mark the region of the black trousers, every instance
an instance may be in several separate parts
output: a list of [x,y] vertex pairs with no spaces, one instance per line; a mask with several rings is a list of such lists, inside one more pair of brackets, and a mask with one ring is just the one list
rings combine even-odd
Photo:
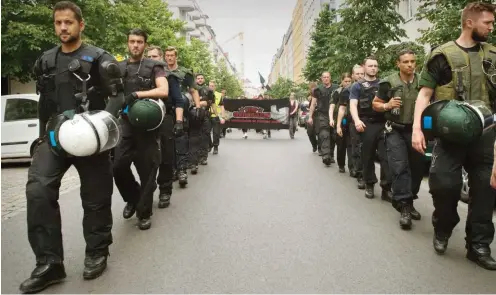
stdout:
[[470,190],[470,197],[466,227],[466,240],[468,244],[474,243],[491,244],[494,237],[495,230],[492,218],[496,193],[490,186],[490,179],[494,157],[493,153],[496,131],[492,128],[476,142],[467,146],[461,146],[436,140],[432,155],[429,180],[430,192],[433,198],[434,208],[432,222],[436,232],[451,235],[452,231],[460,220],[457,209],[462,183],[462,166],[467,171]]
[[412,133],[410,125],[407,129],[402,130],[393,128],[390,132],[386,132],[386,145],[387,157],[391,175],[392,183],[393,203],[408,202],[413,202],[413,199],[417,198],[423,176],[424,161],[422,155],[412,148]]
[[164,119],[160,128],[160,139],[161,161],[158,174],[157,181],[158,186],[161,194],[163,193],[168,194],[172,194],[173,180],[173,171],[175,164],[176,157],[175,156],[175,140],[173,132],[174,116],[167,114]]
[[[130,125],[126,119],[120,119],[123,132],[121,140],[115,150],[115,155],[113,168],[115,183],[122,197],[125,202],[137,205],[136,213],[138,218],[143,219],[149,218],[152,214],[153,194],[157,187],[156,181],[158,169],[161,161],[161,155],[159,130],[147,131],[136,129]],[[135,179],[130,166],[134,163],[140,179],[140,185]]]
[[318,131],[318,139],[322,154],[323,157],[331,157],[331,128],[329,124],[329,118],[321,114],[320,113],[317,117]]
[[298,120],[297,116],[295,115],[289,117],[289,130],[290,138],[293,138],[297,128]]
[[48,142],[46,138],[36,149],[34,153],[32,163],[28,171],[28,179],[26,187],[28,240],[36,257],[36,262],[41,264],[52,263],[62,263],[64,259],[60,209],[58,201],[61,181],[66,172],[73,164],[79,173],[81,185],[80,192],[84,212],[83,223],[83,232],[86,243],[86,256],[107,255],[109,251],[109,245],[113,243],[111,231],[113,223],[111,208],[113,188],[112,167],[108,151],[89,157],[75,157],[67,158],[57,156],[51,152]]
[[204,120],[199,120],[193,117],[190,112],[189,119],[189,126],[188,130],[189,136],[189,143],[188,164],[192,167],[198,165],[199,163],[203,141],[202,140]]
[[375,162],[376,150],[379,157],[380,165],[381,169],[380,182],[381,187],[386,190],[390,190],[391,186],[391,177],[387,160],[385,144],[384,129],[385,122],[374,122],[366,119],[362,119],[366,126],[365,131],[360,134],[362,145],[361,154],[363,169],[363,178],[366,184],[372,185],[378,182],[375,172]]
[[353,168],[356,173],[358,178],[362,178],[363,176],[362,150],[362,143],[360,134],[356,129],[354,122],[350,120],[349,128],[350,140],[351,141],[352,159]]
[[201,136],[200,158],[200,160],[204,159],[208,159],[208,155],[210,150],[213,146],[211,135],[212,126],[210,120],[210,115],[208,112],[203,121],[201,128],[202,131]]
[[339,167],[345,167],[346,163],[346,154],[348,157],[348,168],[351,172],[353,170],[352,157],[352,151],[351,153],[352,148],[350,134],[348,125],[341,125],[343,135],[342,137],[335,133],[336,138],[337,158],[337,162]]
[[320,151],[320,147],[318,139],[318,134],[316,124],[317,126],[317,122],[314,119],[314,123],[310,125],[311,124],[306,124],[306,128],[308,137],[313,148],[316,149],[318,148]]
[[221,126],[220,119],[217,117],[211,117],[210,121],[211,125],[212,135],[212,145],[215,146],[219,146],[220,140]]

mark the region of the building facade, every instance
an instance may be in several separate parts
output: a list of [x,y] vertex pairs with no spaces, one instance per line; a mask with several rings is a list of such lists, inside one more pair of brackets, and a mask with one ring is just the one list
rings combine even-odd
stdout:
[[[289,63],[285,60],[288,55],[286,44],[286,34],[280,47],[272,60],[271,69],[268,81],[269,85],[275,83],[279,77],[292,77],[286,73],[292,72],[293,76],[292,80],[297,83],[305,82],[302,74],[303,70],[306,65],[307,54],[312,42],[311,38],[314,28],[314,24],[325,4],[329,4],[329,9],[336,10],[345,4],[345,0],[298,0],[293,11],[292,20],[292,26],[293,62]],[[418,30],[426,28],[431,24],[426,20],[416,21],[415,16],[421,4],[419,0],[401,0],[396,10],[404,17],[405,21],[402,27],[406,32],[407,37],[400,41],[414,41],[421,36]],[[429,50],[428,45],[425,50]],[[286,67],[292,67],[291,70]],[[338,15],[337,21],[340,20]]]

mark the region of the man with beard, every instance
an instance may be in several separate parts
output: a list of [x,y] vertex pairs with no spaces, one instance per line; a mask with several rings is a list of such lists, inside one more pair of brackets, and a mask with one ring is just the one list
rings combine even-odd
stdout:
[[[470,185],[470,199],[466,227],[466,239],[467,258],[488,270],[496,270],[496,262],[491,256],[490,245],[494,238],[495,229],[492,220],[495,197],[495,190],[489,185],[493,160],[493,147],[496,136],[496,130],[492,128],[475,141],[467,145],[459,145],[436,138],[430,170],[429,184],[435,210],[432,219],[434,228],[433,247],[438,254],[444,254],[453,230],[460,220],[457,209],[462,183],[462,166],[467,171]],[[487,3],[476,2],[467,4],[462,12],[461,19],[462,31],[460,37],[455,41],[451,41],[433,49],[421,74],[420,84],[421,88],[416,102],[413,128],[412,145],[420,153],[425,154],[426,144],[421,127],[421,117],[424,110],[429,104],[432,96],[437,100],[463,100],[469,102],[476,100],[493,109],[496,98],[496,86],[494,79],[496,72],[494,65],[496,58],[496,47],[485,42],[494,28],[495,6]]]
[[[158,168],[161,162],[160,139],[160,128],[149,130],[136,127],[130,123],[130,114],[139,99],[152,99],[156,100],[167,98],[169,93],[166,74],[162,63],[143,57],[148,35],[142,29],[132,29],[128,34],[128,47],[130,58],[119,63],[123,77],[127,107],[121,115],[122,138],[115,150],[114,167],[114,177],[116,185],[123,199],[127,203],[123,211],[123,217],[127,219],[131,218],[135,212],[139,220],[138,226],[140,230],[148,230],[151,226],[151,220],[153,200],[153,194],[157,187],[156,180]],[[140,179],[140,184],[136,181],[130,166],[134,163]]]
[[[323,72],[321,78],[323,84],[313,90],[313,98],[310,108],[310,113],[308,121],[309,124],[317,124],[319,132],[319,141],[322,152],[322,162],[328,167],[334,162],[333,155],[331,155],[331,129],[329,124],[330,120],[329,115],[329,107],[331,103],[331,93],[337,88],[331,82],[331,76],[329,72]],[[316,110],[318,114],[318,122],[313,122],[313,115]]]
[[370,199],[374,198],[374,186],[377,182],[377,178],[375,172],[375,159],[376,151],[378,151],[381,169],[381,180],[380,184],[382,188],[381,199],[387,201],[391,200],[391,181],[386,154],[384,138],[384,127],[385,121],[384,114],[375,112],[372,107],[372,103],[378,89],[379,81],[377,78],[378,66],[377,60],[373,57],[367,57],[363,63],[365,73],[365,77],[352,85],[350,89],[350,111],[354,121],[355,129],[359,132],[362,145],[361,152],[361,157],[363,168],[363,180],[365,183],[365,197]]
[[211,127],[210,122],[210,115],[209,110],[214,101],[214,94],[205,84],[205,78],[203,74],[197,74],[196,81],[200,98],[200,115],[197,120],[192,120],[190,126],[190,165],[192,174],[196,174],[198,171],[198,164],[207,165],[208,155],[209,152],[211,139],[210,134]]
[[[350,176],[357,178],[359,189],[365,189],[365,184],[363,181],[362,173],[361,150],[361,142],[359,134],[356,129],[351,115],[349,102],[350,90],[351,85],[342,90],[340,94],[339,103],[340,105],[338,113],[338,121],[342,122],[341,126],[337,126],[337,135],[344,138],[348,137],[351,145],[351,159]],[[352,79],[354,83],[364,78],[364,68],[360,65],[355,65],[352,69]]]
[[[37,91],[40,95],[39,106],[39,141],[35,149],[32,162],[28,172],[28,179],[26,187],[28,240],[36,257],[36,267],[29,278],[20,285],[20,291],[25,294],[38,292],[53,284],[61,282],[66,276],[65,272],[60,209],[58,202],[61,180],[72,164],[77,168],[80,177],[82,206],[84,210],[83,225],[83,232],[86,244],[83,279],[94,279],[100,276],[106,268],[109,247],[112,243],[112,216],[111,207],[113,187],[112,166],[108,151],[85,157],[78,157],[55,152],[55,131],[47,131],[54,123],[73,118],[78,109],[82,108],[85,91],[89,102],[85,110],[96,111],[105,109],[116,118],[124,103],[124,95],[117,61],[108,53],[102,49],[83,43],[81,37],[85,24],[80,7],[71,2],[62,1],[55,4],[53,11],[54,27],[61,44],[45,52],[36,62],[34,67],[37,78]],[[109,97],[107,107],[105,101]],[[73,67],[76,63],[79,67]]]
[[406,49],[399,52],[397,59],[397,65],[400,72],[392,74],[380,82],[379,89],[373,103],[374,110],[378,112],[385,112],[386,124],[386,140],[387,156],[392,178],[392,206],[401,213],[399,222],[402,229],[410,229],[412,225],[412,219],[420,221],[421,215],[413,206],[413,200],[418,198],[417,194],[420,188],[423,172],[424,162],[421,154],[414,150],[411,144],[412,133],[413,115],[418,92],[419,76],[415,74],[416,62],[415,52]]

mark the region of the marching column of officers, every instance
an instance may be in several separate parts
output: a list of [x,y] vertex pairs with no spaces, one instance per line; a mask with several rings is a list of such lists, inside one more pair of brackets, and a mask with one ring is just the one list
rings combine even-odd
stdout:
[[[404,49],[398,53],[396,63],[399,71],[382,79],[378,78],[378,61],[373,57],[367,57],[361,65],[354,65],[351,74],[342,74],[340,87],[332,84],[329,72],[323,72],[321,78],[322,84],[318,86],[314,83],[310,85],[310,109],[307,124],[307,132],[314,152],[318,151],[326,168],[334,162],[334,146],[337,146],[337,160],[340,172],[344,174],[347,154],[350,177],[356,177],[358,189],[365,189],[365,198],[374,199],[374,186],[377,182],[374,162],[377,154],[380,164],[380,185],[382,189],[381,199],[392,203],[392,207],[400,213],[399,222],[401,229],[411,230],[412,220],[421,220],[421,215],[414,207],[422,181],[426,143],[421,127],[421,115],[425,108],[433,101],[458,99],[466,102],[481,101],[494,112],[496,103],[496,68],[493,63],[496,59],[496,46],[485,43],[493,29],[495,8],[492,4],[476,2],[467,4],[462,13],[462,33],[458,39],[434,48],[428,57],[421,75],[415,74],[416,58],[414,51]],[[496,270],[496,261],[492,258],[490,246],[495,232],[492,220],[496,197],[496,182],[491,188],[490,181],[494,159],[495,129],[492,128],[468,147],[447,142],[435,137],[429,176],[429,185],[434,207],[432,222],[434,228],[433,247],[437,254],[444,254],[453,230],[460,220],[457,209],[462,183],[462,167],[467,171],[470,187],[470,197],[466,227],[466,240],[467,258],[488,270]]]
[[[146,230],[151,227],[153,195],[158,186],[160,192],[158,208],[167,208],[170,204],[173,182],[177,179],[182,188],[188,184],[188,168],[193,175],[198,173],[199,165],[206,165],[210,150],[217,155],[224,110],[222,103],[223,95],[215,91],[215,81],[210,81],[209,86],[205,86],[205,77],[201,74],[193,75],[192,71],[177,65],[178,50],[172,46],[165,49],[165,63],[162,48],[151,46],[148,50],[146,59],[144,55],[148,37],[142,29],[133,29],[126,35],[130,59],[119,62],[104,50],[82,42],[81,35],[85,27],[81,9],[71,1],[61,1],[54,6],[53,13],[55,31],[60,40],[61,45],[43,53],[36,62],[37,90],[40,95],[39,111],[40,119],[40,138],[35,150],[26,185],[28,238],[36,258],[36,266],[30,277],[19,286],[22,293],[38,292],[53,284],[61,282],[65,277],[60,208],[58,204],[59,190],[62,177],[72,164],[77,169],[80,177],[82,205],[84,210],[83,229],[86,246],[83,275],[84,279],[96,279],[106,270],[109,247],[113,243],[111,231],[113,223],[111,208],[114,181],[126,205],[122,215],[126,220],[136,214],[139,229]],[[78,110],[100,112],[104,110],[118,120],[120,139],[113,150],[103,150],[90,156],[78,157],[55,151],[62,129],[56,137],[52,131],[47,131],[50,126],[60,126],[64,120],[73,119]],[[139,124],[144,124],[154,116],[151,105],[138,105],[138,101],[155,100],[157,106],[163,104],[159,127],[151,129],[140,128],[131,121],[138,114]],[[135,165],[139,178],[137,182],[131,169],[131,164]]]

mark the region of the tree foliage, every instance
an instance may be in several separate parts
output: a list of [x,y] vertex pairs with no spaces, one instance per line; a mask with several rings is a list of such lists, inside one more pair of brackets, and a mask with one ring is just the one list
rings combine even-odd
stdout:
[[[471,2],[475,2],[472,0],[420,0],[422,4],[416,16],[417,20],[425,19],[429,21],[431,25],[426,29],[419,29],[419,31],[422,35],[418,40],[419,42],[433,46],[437,46],[445,43],[449,41],[455,40],[459,37],[461,30],[461,12],[466,5]],[[490,34],[490,39],[487,41],[492,44],[496,43],[496,36]],[[495,0],[480,0],[480,2],[493,3]]]
[[227,68],[226,62],[224,59],[220,59],[214,71],[213,79],[215,79],[217,88],[216,86],[218,92],[225,88],[227,97],[238,97],[244,94],[241,84],[237,77],[229,72]]
[[289,98],[290,94],[296,87],[295,83],[290,79],[279,77],[277,81],[271,86],[271,90],[267,92],[267,94],[274,98],[278,99],[281,98]]
[[330,38],[330,24],[333,16],[329,8],[329,4],[325,4],[318,17],[315,22],[315,29],[312,33],[311,38],[312,42],[309,48],[307,62],[303,72],[305,79],[309,81],[314,81],[318,79],[324,71],[329,71],[328,66],[329,66],[327,57]]

